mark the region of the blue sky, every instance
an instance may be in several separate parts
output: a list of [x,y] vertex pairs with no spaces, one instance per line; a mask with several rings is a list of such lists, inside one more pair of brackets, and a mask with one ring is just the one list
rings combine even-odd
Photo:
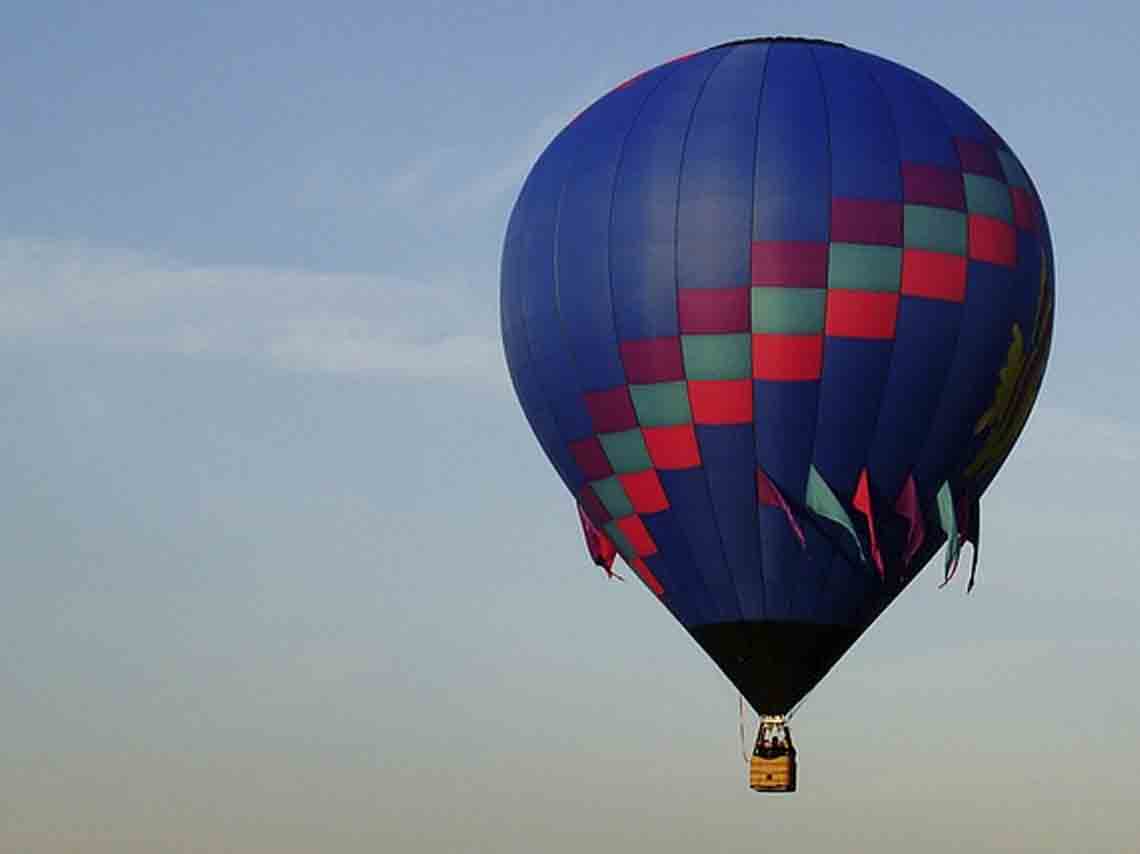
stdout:
[[[28,852],[297,851],[510,852],[752,850],[763,841],[811,854],[843,847],[891,852],[1125,850],[1135,843],[1140,587],[1134,492],[1140,469],[1140,412],[1135,389],[1136,221],[1140,17],[1129,4],[962,3],[935,10],[912,3],[532,4],[358,3],[43,4],[12,9],[0,37],[0,95],[6,132],[0,170],[0,472],[0,674],[5,724],[0,749],[0,849]],[[509,390],[497,333],[497,263],[508,211],[528,166],[552,135],[585,104],[643,67],[735,37],[778,33],[826,36],[910,65],[961,94],[1007,138],[1036,179],[1051,220],[1058,255],[1058,324],[1052,363],[1029,431],[987,498],[980,586],[970,598],[924,575],[818,689],[797,718],[803,790],[791,799],[756,798],[745,790],[734,691],[649,594],[633,583],[606,583],[584,557],[572,505],[531,437]]]

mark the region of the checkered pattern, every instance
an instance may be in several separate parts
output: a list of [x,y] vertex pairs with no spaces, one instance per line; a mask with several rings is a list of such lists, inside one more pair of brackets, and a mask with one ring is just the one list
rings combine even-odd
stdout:
[[669,510],[670,503],[658,472],[699,467],[702,463],[695,426],[745,424],[754,422],[752,380],[813,381],[821,379],[825,337],[893,340],[901,297],[964,303],[970,259],[1012,268],[1017,262],[1016,230],[1036,232],[1041,215],[1024,172],[1007,150],[961,138],[954,140],[962,171],[907,161],[901,165],[903,201],[832,198],[830,241],[754,241],[750,247],[751,280],[748,286],[678,289],[677,298],[678,335],[618,342],[626,384],[583,395],[596,434],[569,443],[570,454],[587,481],[578,499],[591,519],[610,536],[625,559],[653,589],[661,587],[643,560],[658,553],[643,517]]
[[968,260],[977,260],[1012,269],[1017,263],[1016,229],[1036,232],[1040,214],[1025,173],[1011,153],[990,144],[959,138],[954,140],[962,171],[922,163],[902,162],[903,202],[832,198],[829,242],[759,241],[752,244],[751,329],[753,336],[753,378],[768,380],[816,380],[821,376],[822,335],[869,340],[892,340],[901,295],[960,303],[965,301]]
[[904,249],[901,292],[906,295],[963,303],[966,291],[967,260],[982,261],[1011,269],[1017,265],[1016,230],[1036,232],[1040,211],[1031,193],[1027,176],[1014,156],[998,146],[996,140],[986,143],[958,137],[953,141],[962,167],[960,173],[927,164],[903,163],[904,195]]
[[694,426],[753,423],[750,338],[747,329],[747,288],[695,291],[680,302],[681,336],[622,342],[620,349],[627,384],[583,396],[596,434],[568,443],[571,455],[587,482],[578,498],[586,514],[611,537],[619,551],[651,588],[660,587],[645,564],[638,570],[633,561],[653,556],[658,549],[642,517],[666,511],[670,505],[658,472],[698,468],[702,462]]

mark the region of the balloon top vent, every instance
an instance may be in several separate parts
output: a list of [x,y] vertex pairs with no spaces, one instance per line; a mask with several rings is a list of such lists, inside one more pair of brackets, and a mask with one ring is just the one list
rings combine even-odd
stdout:
[[821,38],[809,37],[776,35],[759,37],[744,38],[732,40],[716,45],[713,49],[753,43],[789,43],[810,44],[844,48],[848,46],[841,43]]

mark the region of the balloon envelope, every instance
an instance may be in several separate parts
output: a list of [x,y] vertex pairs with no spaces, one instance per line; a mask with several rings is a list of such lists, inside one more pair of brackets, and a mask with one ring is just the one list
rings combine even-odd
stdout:
[[953,557],[964,539],[977,540],[978,502],[1023,427],[1040,385],[1052,333],[1052,247],[1040,199],[1015,154],[987,123],[949,91],[898,64],[836,44],[812,40],[756,39],[719,46],[653,68],[607,94],[578,116],[544,151],[527,178],[510,219],[502,260],[501,312],[504,348],[516,391],[538,440],[583,511],[760,712],[783,715],[807,693],[947,539]]

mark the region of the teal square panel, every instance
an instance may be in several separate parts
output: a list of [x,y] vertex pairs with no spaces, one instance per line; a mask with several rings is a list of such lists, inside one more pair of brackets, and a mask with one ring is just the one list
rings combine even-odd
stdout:
[[638,423],[646,427],[677,425],[692,422],[686,384],[682,381],[640,385],[630,385],[629,388]]
[[965,174],[964,177],[968,212],[993,217],[1009,223],[1013,222],[1012,203],[1007,185],[992,178],[973,174]]
[[652,465],[640,428],[616,433],[599,434],[598,438],[614,471],[619,474],[636,472],[650,469]]
[[[686,379],[691,380],[723,380],[751,378],[751,338],[748,333],[740,334],[716,334],[682,335],[681,339]],[[797,289],[772,288],[784,291]]]
[[1015,157],[1010,152],[999,150],[997,153],[999,159],[1007,182],[1011,185],[1030,190],[1030,185],[1028,177]]
[[590,483],[590,487],[610,515],[615,518],[621,518],[633,514],[634,509],[622,485],[616,475],[608,478]]
[[828,288],[889,292],[896,292],[900,289],[901,261],[902,251],[901,247],[846,243],[831,243],[829,253]]
[[821,332],[824,327],[826,296],[825,290],[816,288],[753,287],[751,291],[751,316],[753,333],[808,334]]
[[922,249],[966,256],[967,248],[967,218],[964,213],[948,209],[918,205],[905,205],[904,210],[904,247]]

